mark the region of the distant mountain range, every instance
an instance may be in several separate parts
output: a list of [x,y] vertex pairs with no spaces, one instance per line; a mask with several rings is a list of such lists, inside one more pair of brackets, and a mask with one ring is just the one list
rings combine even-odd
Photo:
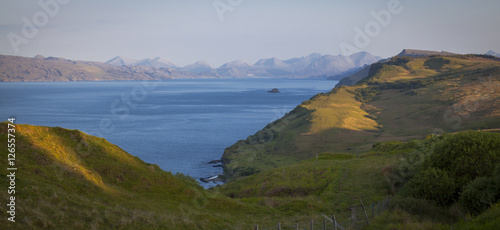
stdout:
[[[369,65],[383,59],[366,52],[361,52],[348,56],[323,55],[316,53],[301,57],[282,60],[275,58],[261,59],[252,64],[239,60],[226,63],[217,68],[213,67],[205,61],[199,61],[193,64],[181,67],[165,59],[159,57],[136,60],[129,58],[118,56],[104,63],[85,61],[76,61],[53,57],[45,57],[38,55],[33,58],[14,56],[0,55],[0,81],[102,81],[125,80],[143,80],[189,78],[234,78],[257,77],[292,78],[324,78],[332,80],[339,80],[361,71]],[[456,55],[454,53],[405,49],[397,56],[404,56],[413,57],[435,55]],[[490,50],[485,54],[500,57],[500,54]],[[356,75],[355,79],[365,76],[367,71]],[[357,82],[353,79],[352,83]]]
[[[123,65],[125,66],[117,66],[98,62],[80,61],[76,61],[52,57],[45,57],[38,55],[33,58],[14,56],[0,55],[0,81],[104,81],[127,80],[150,80],[163,79],[186,78],[203,78],[216,77],[215,75],[203,74],[198,74],[190,72],[179,71],[172,68],[155,68],[143,65],[133,66]],[[120,60],[127,64],[129,60]]]
[[358,70],[365,66],[378,61],[381,57],[374,56],[366,52],[361,52],[347,57],[344,56],[322,55],[318,53],[314,53],[307,56],[285,60],[281,60],[276,58],[260,59],[253,65],[244,61],[238,60],[223,64],[218,68],[214,68],[204,61],[199,61],[191,65],[180,67],[166,60],[159,57],[148,59],[136,60],[124,57],[118,56],[106,62],[116,66],[146,66],[158,68],[172,68],[178,70],[200,74],[204,73],[217,75],[219,77],[233,77],[237,78],[248,77],[282,77],[305,78],[323,78],[340,75]]

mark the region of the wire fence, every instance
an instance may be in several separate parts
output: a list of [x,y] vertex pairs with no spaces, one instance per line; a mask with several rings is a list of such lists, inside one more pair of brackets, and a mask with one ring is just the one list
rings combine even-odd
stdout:
[[359,229],[366,225],[369,225],[371,219],[372,219],[379,215],[387,209],[389,205],[390,197],[388,196],[382,200],[373,203],[367,206],[360,200],[360,205],[351,206],[351,217],[348,219],[338,223],[334,214],[331,217],[321,214],[321,221],[312,220],[308,223],[296,223],[293,225],[285,225],[280,222],[276,225],[271,227],[261,228],[257,225],[254,226],[254,230],[271,230],[275,229],[280,230],[311,230],[318,229],[316,230],[324,229],[322,230],[331,229],[339,230],[352,229]]

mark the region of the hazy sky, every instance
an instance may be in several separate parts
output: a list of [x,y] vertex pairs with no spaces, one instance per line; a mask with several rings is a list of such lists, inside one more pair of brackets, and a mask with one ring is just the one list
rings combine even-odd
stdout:
[[[342,54],[341,44],[384,57],[394,56],[405,48],[443,50],[460,53],[484,53],[490,49],[500,52],[500,1],[496,0],[399,0],[237,0],[151,0],[147,1],[127,0],[0,0],[0,54],[25,56],[32,57],[37,54],[61,57],[77,60],[106,61],[118,55],[137,59],[161,56],[181,66],[204,60],[217,67],[224,63],[238,59],[253,63],[261,58],[276,57],[282,59],[305,56],[313,52],[334,55]],[[40,3],[48,2],[50,7],[42,7]],[[380,15],[378,22],[372,11]]]

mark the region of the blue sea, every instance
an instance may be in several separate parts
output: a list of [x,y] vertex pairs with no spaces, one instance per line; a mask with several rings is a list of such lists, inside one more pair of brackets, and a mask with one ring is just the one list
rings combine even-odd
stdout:
[[[316,94],[330,91],[337,82],[325,80],[251,78],[253,79],[201,79],[150,81],[90,82],[26,82],[0,83],[0,120],[6,120],[10,117],[15,117],[17,123],[78,129],[88,134],[103,137],[146,162],[159,165],[162,169],[175,173],[180,172],[198,179],[223,173],[221,167],[213,167],[208,161],[220,159],[226,147],[230,146],[240,139],[245,139],[291,110],[303,101],[307,100]],[[278,88],[281,93],[267,93],[273,88]],[[212,187],[216,183],[200,183],[205,187]]]

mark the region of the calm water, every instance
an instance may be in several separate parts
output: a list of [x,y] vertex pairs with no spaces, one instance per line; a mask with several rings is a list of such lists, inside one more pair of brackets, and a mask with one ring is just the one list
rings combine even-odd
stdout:
[[[172,80],[156,82],[34,82],[0,83],[0,120],[5,120],[9,117],[15,117],[17,123],[78,129],[92,135],[103,137],[146,162],[157,164],[163,169],[174,173],[180,172],[196,178],[205,177],[222,173],[222,169],[213,167],[206,162],[216,159],[220,159],[225,148],[241,139],[245,139],[317,93],[330,91],[337,82],[322,80],[283,79],[192,79],[188,80]],[[278,94],[267,93],[273,88],[277,88],[282,92]],[[213,185],[201,183],[206,187]]]

